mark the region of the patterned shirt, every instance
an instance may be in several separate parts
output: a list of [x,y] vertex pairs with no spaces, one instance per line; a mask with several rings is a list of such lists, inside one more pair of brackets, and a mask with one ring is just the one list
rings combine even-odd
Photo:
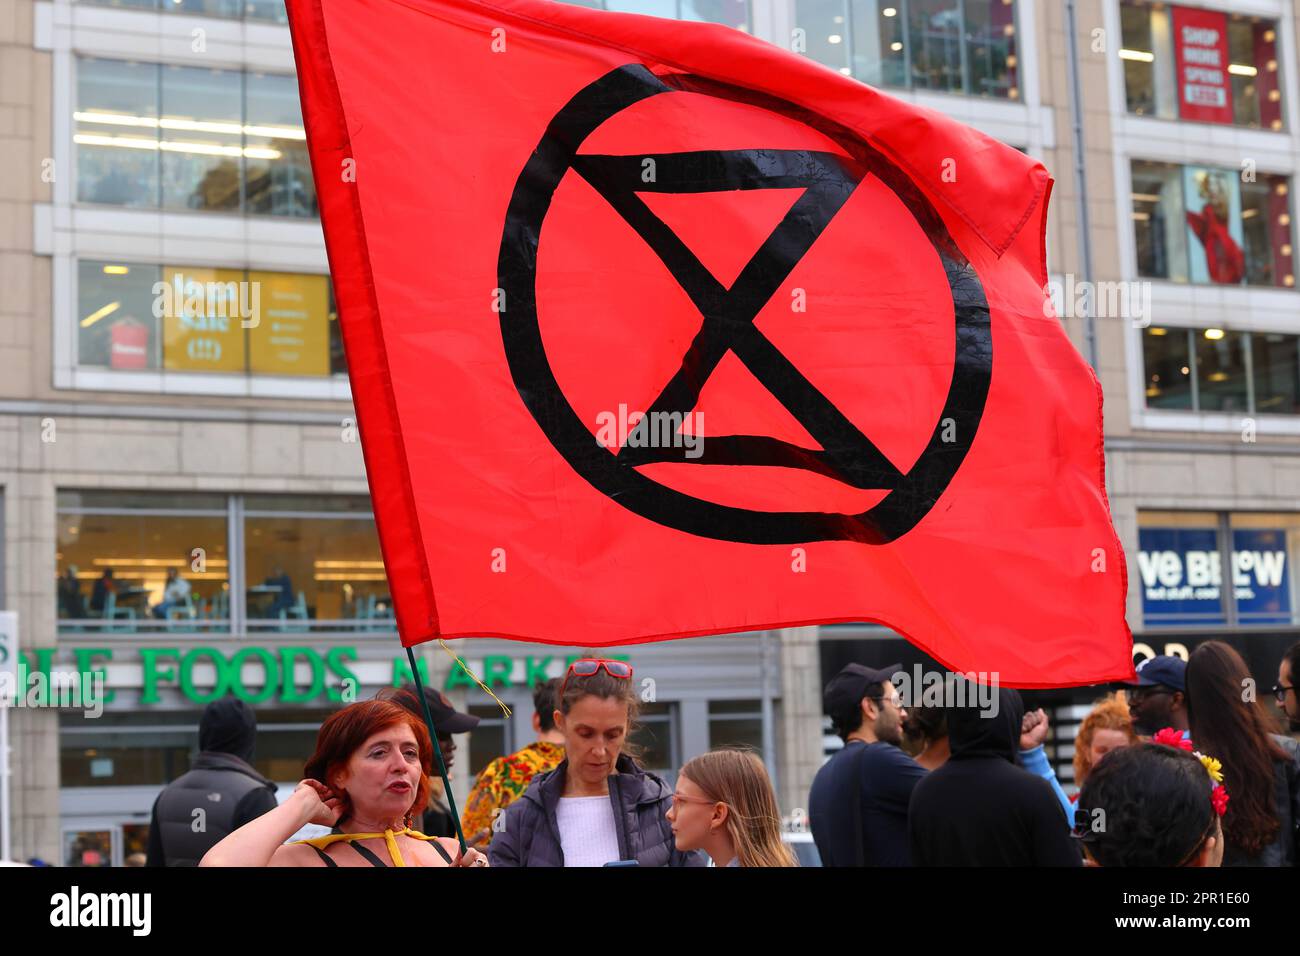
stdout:
[[502,811],[525,792],[535,775],[554,769],[565,759],[565,746],[542,741],[536,741],[514,754],[497,758],[487,765],[480,774],[468,798],[462,820],[462,828],[468,841],[479,831],[486,831],[486,838],[479,848],[484,849],[490,842],[493,832],[493,823],[498,811]]

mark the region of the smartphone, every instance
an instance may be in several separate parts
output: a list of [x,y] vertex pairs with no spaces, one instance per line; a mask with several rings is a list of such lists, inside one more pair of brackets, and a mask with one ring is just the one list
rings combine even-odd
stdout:
[[635,867],[639,866],[639,862],[635,860],[630,860],[626,861],[621,860],[617,861],[612,861],[602,865],[605,867]]

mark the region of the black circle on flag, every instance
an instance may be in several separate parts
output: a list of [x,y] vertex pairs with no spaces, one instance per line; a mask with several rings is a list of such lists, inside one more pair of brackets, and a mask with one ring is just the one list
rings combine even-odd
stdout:
[[[787,101],[692,75],[656,75],[638,63],[617,68],[579,91],[555,116],[518,178],[507,210],[498,262],[498,282],[506,303],[499,319],[507,361],[521,399],[555,449],[582,478],[618,504],[654,522],[697,536],[744,543],[787,544],[839,540],[884,545],[909,532],[928,514],[951,483],[976,438],[992,374],[992,342],[988,304],[981,281],[928,198],[903,171],[852,130]],[[756,511],[697,498],[647,477],[637,466],[679,459],[671,452],[628,441],[617,453],[601,444],[576,413],[560,387],[546,355],[538,319],[536,280],[539,242],[554,193],[571,168],[594,186],[655,251],[701,312],[704,320],[678,370],[636,427],[650,429],[653,421],[678,422],[694,405],[705,381],[728,351],[738,357],[823,447],[811,450],[761,436],[720,436],[703,439],[702,465],[765,465],[807,469],[855,487],[887,490],[883,499],[859,515],[811,511]],[[875,176],[896,195],[927,236],[941,262],[951,294],[956,335],[952,376],[945,402],[923,451],[909,469],[899,470],[755,327],[754,318],[866,175]],[[677,91],[700,93],[756,106],[801,122],[828,137],[847,154],[787,149],[718,150],[654,154],[657,175],[652,185],[636,174],[646,156],[581,156],[577,150],[597,126],[645,98]],[[729,289],[721,286],[638,197],[638,191],[691,192],[797,187],[805,191]]]

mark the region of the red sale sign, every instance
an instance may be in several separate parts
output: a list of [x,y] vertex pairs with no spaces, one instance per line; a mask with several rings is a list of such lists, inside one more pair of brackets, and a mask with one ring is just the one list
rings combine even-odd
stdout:
[[1180,117],[1187,120],[1231,124],[1234,118],[1231,88],[1227,34],[1227,17],[1226,13],[1183,7],[1173,7],[1173,15]]

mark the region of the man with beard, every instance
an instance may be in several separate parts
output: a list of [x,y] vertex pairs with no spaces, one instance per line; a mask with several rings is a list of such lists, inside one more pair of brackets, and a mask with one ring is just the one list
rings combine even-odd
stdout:
[[1082,861],[1064,811],[1048,782],[1017,765],[1024,707],[1018,691],[999,687],[997,708],[992,713],[976,704],[946,707],[951,755],[948,761],[916,785],[909,807],[910,859],[915,866],[1080,866]]
[[1136,733],[1148,738],[1164,728],[1172,728],[1187,734],[1189,726],[1185,692],[1186,662],[1180,658],[1168,655],[1161,655],[1148,659],[1137,666],[1137,682],[1129,692],[1130,713]]
[[1300,641],[1288,648],[1279,666],[1278,683],[1274,688],[1275,699],[1282,710],[1292,733],[1300,732],[1300,691],[1296,686],[1296,679],[1300,677]]
[[898,692],[889,679],[902,665],[875,670],[852,662],[837,674],[825,688],[824,708],[845,745],[817,773],[810,792],[809,814],[814,840],[824,866],[910,866],[907,839],[907,811],[913,789],[927,771],[899,749],[906,712]]

